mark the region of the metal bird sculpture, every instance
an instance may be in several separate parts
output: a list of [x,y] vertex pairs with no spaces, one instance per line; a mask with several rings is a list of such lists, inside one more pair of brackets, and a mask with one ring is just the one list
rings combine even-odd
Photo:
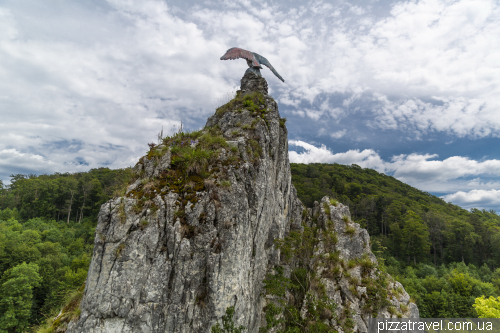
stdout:
[[240,48],[232,47],[219,59],[224,60],[232,60],[241,58],[246,59],[247,63],[249,67],[245,73],[249,72],[253,72],[259,76],[261,76],[260,69],[262,69],[262,65],[267,66],[280,80],[284,82],[284,80],[269,62],[266,58],[256,53],[252,52]]

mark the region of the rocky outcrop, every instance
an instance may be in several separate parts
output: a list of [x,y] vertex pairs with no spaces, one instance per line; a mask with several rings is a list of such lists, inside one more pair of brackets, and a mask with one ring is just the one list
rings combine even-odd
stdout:
[[[326,197],[311,210],[306,210],[298,199],[291,181],[285,120],[280,117],[277,104],[267,93],[267,82],[261,77],[249,72],[242,78],[241,89],[234,100],[219,108],[200,132],[180,133],[165,139],[138,162],[134,169],[136,176],[124,197],[114,198],[102,206],[96,230],[94,252],[88,275],[79,319],[69,324],[67,332],[209,332],[212,325],[219,321],[229,307],[234,307],[234,322],[247,328],[248,332],[258,333],[260,327],[270,327],[269,332],[286,324],[270,325],[269,304],[297,304],[303,319],[308,316],[307,294],[319,293],[313,286],[300,295],[287,291],[287,297],[273,295],[265,286],[270,277],[276,276],[277,267],[286,267],[284,280],[293,280],[293,272],[305,263],[283,259],[283,249],[275,241],[313,228],[318,237],[314,244],[314,254],[307,264],[307,270],[314,273],[330,300],[338,305],[334,312],[322,319],[329,327],[340,329],[347,318],[354,318],[356,331],[364,331],[366,317],[375,312],[366,300],[371,291],[364,289],[362,278],[377,279],[376,259],[370,251],[368,234],[356,224],[344,221],[342,216],[349,216],[348,208],[340,204],[334,205]],[[385,316],[416,316],[419,312],[399,284],[388,280],[384,287],[388,287],[387,300],[392,306],[382,302],[377,314]],[[335,274],[327,272],[329,263],[324,262],[331,250],[338,254],[340,268]],[[336,234],[337,242],[329,245],[320,237]],[[279,298],[286,302],[276,303]]]
[[[306,272],[308,284],[304,293],[301,289],[301,283],[296,283],[296,288],[289,288],[281,304],[282,308],[290,307],[300,309],[300,316],[305,322],[320,321],[333,332],[368,332],[369,318],[379,317],[384,318],[419,318],[418,307],[410,301],[410,297],[401,284],[379,269],[377,260],[370,248],[370,238],[367,231],[351,220],[348,207],[325,196],[320,203],[315,202],[306,219],[301,231],[296,232],[302,239],[302,243],[298,245],[293,244],[293,235],[288,235],[282,244],[282,248],[289,244],[288,250],[294,254],[290,259],[282,258],[281,263],[288,281],[293,281],[293,272]],[[278,303],[273,295],[266,295],[268,303]],[[276,329],[283,328],[277,324]],[[274,268],[272,274],[277,275]]]

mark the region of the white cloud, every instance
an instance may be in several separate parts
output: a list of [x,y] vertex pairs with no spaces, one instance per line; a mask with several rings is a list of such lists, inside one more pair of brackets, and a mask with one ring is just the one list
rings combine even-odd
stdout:
[[[43,167],[34,163],[29,172],[80,171],[83,166],[72,161],[84,159],[88,164],[85,168],[102,166],[121,167],[135,164],[136,159],[146,151],[146,143],[155,139],[163,125],[166,134],[183,119],[188,125],[192,118],[210,114],[207,104],[235,85],[221,78],[222,64],[218,61],[212,66],[207,66],[206,57],[216,59],[227,49],[227,43],[205,39],[201,30],[193,23],[183,21],[170,14],[166,5],[161,1],[131,2],[110,2],[111,7],[97,11],[77,2],[46,5],[33,1],[30,5],[41,12],[26,11],[30,6],[11,3],[11,9],[0,8],[0,25],[4,33],[0,34],[0,150],[13,149],[25,155],[34,151],[53,163]],[[78,149],[54,149],[52,142],[83,142]],[[25,167],[23,163],[16,165],[16,159],[7,159],[21,170]],[[9,175],[0,170],[0,177],[4,179]]]
[[[290,140],[289,145],[303,148],[303,152],[290,151],[289,155],[291,163],[336,163],[349,165],[356,164],[364,168],[372,168],[376,170],[393,176],[403,182],[411,185],[421,190],[431,192],[448,193],[460,190],[489,190],[500,187],[500,160],[495,159],[480,161],[472,160],[466,157],[456,156],[450,157],[443,160],[437,160],[438,156],[434,154],[415,154],[393,156],[390,161],[384,161],[377,152],[371,149],[359,150],[351,150],[341,153],[334,153],[324,145],[318,147],[302,141]],[[494,179],[489,181],[485,179]]]
[[378,154],[373,149],[366,149],[362,151],[358,150],[352,150],[342,153],[337,153],[335,154],[324,145],[321,145],[319,148],[305,142],[297,140],[290,140],[288,144],[303,148],[305,152],[299,153],[290,150],[289,155],[290,162],[295,163],[328,163],[351,164],[356,164],[365,168],[373,168],[383,173],[384,168],[384,163]]
[[347,132],[344,128],[344,130],[337,131],[332,133],[330,133],[330,136],[335,139],[339,139],[343,137],[346,133]]
[[41,156],[36,154],[30,153],[22,153],[15,149],[4,149],[0,151],[0,173],[16,174],[19,173],[31,173],[35,170],[40,173],[49,172],[53,172],[52,168],[55,168],[55,163],[47,160]]
[[[301,98],[312,101],[321,93],[339,93],[354,94],[349,102],[373,95],[374,105],[364,107],[375,112],[372,126],[388,129],[412,130],[417,132],[442,131],[461,137],[470,135],[475,137],[500,136],[500,103],[497,97],[500,92],[500,69],[497,56],[500,52],[500,4],[492,0],[422,0],[395,3],[390,16],[377,21],[363,20],[356,21],[365,31],[356,32],[342,24],[327,24],[328,34],[319,33],[313,38],[302,38],[306,48],[303,52],[315,60],[314,67],[297,82],[297,76],[284,90],[286,101]],[[304,114],[315,120],[327,115],[318,108],[317,112],[306,109]],[[349,103],[343,107],[348,111]]]
[[448,202],[451,202],[465,208],[475,208],[482,209],[486,207],[500,207],[500,190],[472,190],[467,192],[459,191],[458,192],[443,196],[441,198]]

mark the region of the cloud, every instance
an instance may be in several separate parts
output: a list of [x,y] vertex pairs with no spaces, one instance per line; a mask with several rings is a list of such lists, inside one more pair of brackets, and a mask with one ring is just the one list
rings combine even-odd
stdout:
[[15,149],[4,149],[0,151],[0,173],[9,174],[16,174],[21,173],[28,174],[38,172],[43,173],[52,171],[51,168],[55,167],[55,163],[48,161],[42,156],[36,154],[30,153],[22,153]]
[[[444,132],[460,137],[469,136],[475,137],[500,136],[500,103],[496,97],[500,92],[500,70],[496,56],[500,51],[500,43],[496,37],[500,34],[500,4],[491,0],[462,0],[458,1],[438,0],[396,2],[389,16],[375,21],[367,19],[357,21],[362,30],[353,29],[356,23],[327,24],[324,29],[328,34],[317,33],[314,38],[303,37],[304,55],[309,55],[316,61],[309,72],[304,72],[299,82],[295,76],[293,82],[283,90],[282,100],[306,99],[312,103],[320,94],[341,93],[351,95],[350,103],[343,105],[345,118],[354,112],[348,106],[355,100],[362,100],[371,96],[372,102],[364,105],[364,109],[373,113],[372,126],[387,129],[421,132],[433,131]],[[329,116],[317,104],[314,109],[294,103],[297,112],[316,120]],[[316,23],[323,22],[321,16]]]
[[338,131],[331,133],[330,132],[330,136],[335,139],[339,139],[343,137],[346,133],[346,129]]
[[[500,43],[496,37],[500,34],[500,5],[492,0],[422,0],[395,2],[388,16],[374,20],[370,6],[362,7],[349,4],[332,5],[321,1],[299,12],[292,8],[272,6],[273,16],[256,15],[256,11],[241,13],[249,8],[236,5],[227,10],[199,10],[192,16],[204,23],[204,28],[214,33],[226,29],[237,37],[236,41],[257,49],[268,55],[277,68],[286,68],[288,72],[282,72],[287,84],[277,86],[280,102],[291,107],[291,113],[318,121],[329,117],[336,119],[347,117],[360,110],[371,112],[372,119],[367,123],[374,128],[410,131],[424,133],[431,131],[444,132],[459,137],[470,136],[475,137],[500,136],[500,103],[496,97],[500,92],[500,69],[497,64],[496,54],[500,53]],[[345,94],[344,104],[330,103],[324,97],[333,94]],[[355,101],[362,102],[361,107],[351,107]]]
[[293,151],[289,151],[289,158],[292,163],[328,163],[351,164],[356,164],[365,168],[373,168],[382,172],[385,168],[384,163],[378,154],[373,149],[366,149],[362,151],[358,150],[352,150],[342,153],[332,153],[325,145],[321,145],[319,148],[305,142],[298,140],[290,140],[289,145],[300,147],[304,149],[304,152],[300,153]]
[[[206,65],[206,58],[218,59],[227,47],[224,41],[207,40],[195,24],[181,20],[170,13],[167,5],[159,1],[131,2],[111,2],[98,9],[91,4],[72,1],[48,6],[35,1],[21,6],[13,1],[8,9],[0,7],[0,25],[4,33],[0,34],[0,111],[2,120],[0,124],[0,150],[5,151],[14,149],[21,154],[44,156],[45,161],[51,161],[46,167],[36,164],[27,169],[18,159],[7,159],[13,163],[9,169],[29,170],[34,173],[56,171],[81,171],[81,164],[73,161],[86,161],[87,168],[103,166],[122,167],[133,164],[147,149],[146,143],[153,141],[162,127],[167,134],[182,120],[191,128],[200,126],[194,120],[212,112],[207,106],[233,87],[232,83],[221,78],[222,64]],[[65,147],[56,150],[51,142],[84,142],[78,150]],[[8,173],[0,170],[0,178],[7,179]],[[122,147],[111,150],[107,147]]]
[[466,157],[456,156],[450,157],[443,160],[437,160],[438,156],[434,154],[413,154],[393,156],[390,161],[383,160],[377,152],[371,149],[359,150],[351,150],[341,153],[334,153],[324,145],[318,147],[302,141],[290,140],[289,145],[303,148],[303,152],[289,151],[289,158],[292,163],[336,163],[348,165],[356,164],[364,168],[371,168],[390,175],[401,181],[424,191],[439,193],[448,193],[463,190],[489,190],[500,187],[500,176],[498,172],[500,168],[500,160],[495,159],[479,161],[473,160]]
[[448,202],[452,202],[460,206],[468,209],[473,208],[483,209],[487,207],[500,207],[500,190],[496,190],[472,190],[467,192],[459,191],[455,193],[446,195],[441,197],[443,199]]
[[[353,6],[346,2],[317,1],[294,7],[288,2],[259,1],[258,6],[248,1],[222,1],[200,2],[178,8],[160,0],[89,2],[71,0],[50,4],[31,0],[3,2],[0,8],[0,150],[6,154],[0,177],[5,180],[9,173],[24,172],[78,171],[99,166],[122,167],[134,164],[163,126],[167,134],[182,121],[190,129],[200,127],[219,101],[237,86],[246,66],[244,61],[218,61],[219,57],[231,46],[242,47],[263,54],[286,80],[283,85],[267,68],[262,71],[276,100],[287,107],[286,112],[319,121],[329,118],[336,122],[357,112],[364,112],[369,125],[376,129],[423,133],[430,131],[446,132],[454,136],[499,136],[500,131],[500,70],[497,59],[500,52],[500,5],[492,0],[428,0],[396,2],[387,16],[374,16],[371,6]],[[291,152],[290,157],[306,163],[313,161],[351,163],[384,171],[429,189],[442,185],[448,190],[470,190],[472,178],[486,190],[497,164],[496,160],[478,162],[462,157],[440,161],[433,155],[402,155],[384,162],[376,151],[370,149],[333,153],[324,146],[316,147],[296,141],[307,152],[300,154]],[[329,134],[336,139],[346,136],[344,128]]]

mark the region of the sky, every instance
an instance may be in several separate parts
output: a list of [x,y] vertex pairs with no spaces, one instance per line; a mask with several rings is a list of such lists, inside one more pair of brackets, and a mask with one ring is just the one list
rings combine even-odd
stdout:
[[185,130],[200,129],[216,108],[232,98],[247,67],[245,60],[223,61],[218,59],[231,47],[239,47],[265,56],[284,79],[284,84],[265,67],[261,72],[269,83],[270,93],[278,103],[281,116],[286,117],[291,162],[356,164],[382,172],[467,209],[476,208],[500,211],[500,37],[500,2],[489,0],[414,0],[410,1],[354,0],[350,1],[246,0],[167,1],[157,0],[53,0],[0,0],[0,179],[8,185],[11,174],[36,174],[85,171],[99,167],[120,168],[134,165],[147,151],[149,142],[157,142],[159,131],[169,136],[182,125]]

